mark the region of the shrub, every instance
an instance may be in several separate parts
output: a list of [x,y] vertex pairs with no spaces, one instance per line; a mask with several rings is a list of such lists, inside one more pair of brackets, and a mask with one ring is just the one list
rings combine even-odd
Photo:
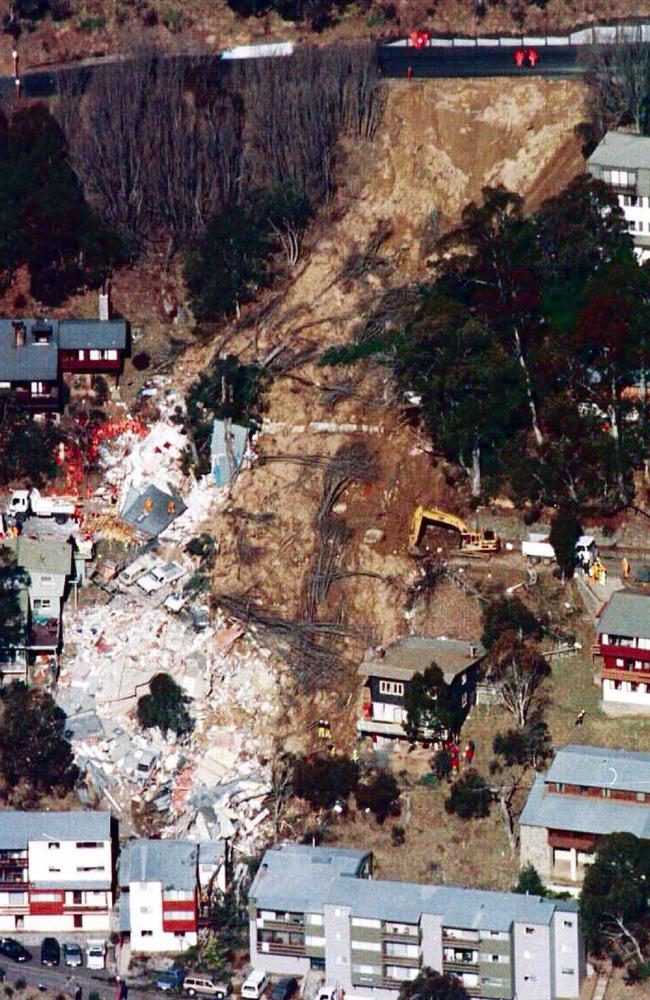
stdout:
[[396,816],[400,814],[399,797],[399,787],[394,776],[386,771],[382,770],[377,772],[368,780],[358,786],[355,792],[356,803],[360,809],[370,809],[379,824],[383,823],[388,816]]
[[177,8],[171,7],[163,16],[163,23],[171,33],[178,33],[182,31],[184,24],[184,20],[182,12]]
[[404,827],[400,825],[396,825],[391,828],[391,841],[394,846],[400,846],[404,844],[406,837],[406,833]]
[[150,355],[147,352],[143,351],[135,355],[132,360],[133,366],[138,372],[143,371],[150,367],[151,361]]
[[91,33],[95,31],[100,30],[106,26],[106,19],[102,16],[93,16],[82,19],[79,24],[79,29],[87,33]]
[[18,978],[15,982],[15,988],[17,991],[21,991],[25,989],[27,985],[26,980],[22,978]]
[[445,810],[450,814],[454,814],[463,819],[482,818],[489,815],[493,795],[485,779],[474,769],[469,769],[457,781],[452,784],[449,797],[445,800]]
[[314,809],[331,808],[339,801],[345,801],[357,787],[359,778],[359,769],[357,764],[345,757],[318,757],[311,761],[303,757],[295,759],[293,773],[293,788],[295,796],[307,800]]

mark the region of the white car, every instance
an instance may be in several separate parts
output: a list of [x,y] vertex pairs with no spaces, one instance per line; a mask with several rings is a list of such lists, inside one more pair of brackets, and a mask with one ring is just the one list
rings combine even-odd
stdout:
[[106,941],[102,939],[87,939],[86,946],[87,968],[97,970],[104,969],[106,962]]
[[187,572],[184,568],[172,562],[157,566],[137,581],[137,585],[148,594],[153,593],[165,586],[182,578]]

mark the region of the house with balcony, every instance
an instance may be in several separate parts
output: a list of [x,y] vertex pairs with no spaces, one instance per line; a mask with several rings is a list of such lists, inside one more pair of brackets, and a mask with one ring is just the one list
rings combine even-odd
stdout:
[[405,737],[404,723],[406,718],[404,703],[405,692],[416,673],[424,673],[433,663],[439,667],[449,688],[450,705],[457,718],[459,731],[476,698],[476,689],[480,674],[480,664],[487,653],[480,643],[442,637],[433,638],[416,636],[409,636],[397,640],[385,648],[373,649],[358,667],[357,674],[364,679],[361,704],[361,713],[356,726],[360,733],[393,737]]
[[362,850],[285,844],[267,850],[249,892],[250,952],[252,966],[279,975],[305,975],[312,970],[320,971],[327,981],[337,984],[347,997],[395,1000],[403,983],[416,978],[423,966],[456,974],[471,997],[499,1000],[552,1000],[579,997],[585,962],[577,904],[572,901],[454,887],[383,881],[372,878],[372,855]]
[[0,391],[10,396],[22,406],[36,412],[59,411],[65,402],[65,377],[73,374],[86,374],[90,376],[100,374],[119,376],[128,348],[128,334],[127,323],[120,319],[78,320],[11,319],[4,318],[0,320]]
[[3,543],[14,555],[17,565],[23,572],[28,598],[27,651],[36,654],[50,654],[58,652],[61,644],[61,626],[63,602],[67,586],[74,577],[76,572],[73,561],[73,547],[69,541],[60,539],[31,537],[25,534],[8,538]]
[[601,657],[602,707],[604,711],[613,714],[650,714],[650,595],[622,589],[614,593],[601,613],[597,624],[598,634],[594,655]]
[[197,843],[187,840],[153,840],[141,839],[128,842],[122,849],[119,865],[120,902],[119,907],[119,927],[123,940],[129,938],[132,953],[179,953],[197,944],[201,898],[215,885],[223,891],[226,887],[226,842]]
[[520,818],[520,858],[522,866],[529,863],[535,867],[543,881],[553,889],[578,892],[586,868],[594,859],[599,837],[618,832],[631,833],[641,839],[650,840],[650,754],[592,746],[568,745],[558,750],[548,772],[537,775]]
[[113,846],[110,813],[89,811],[45,812],[2,811],[0,825],[0,932],[12,936],[21,931],[54,934],[68,931],[109,932],[113,900]]
[[611,186],[623,212],[638,255],[642,261],[650,257],[650,138],[623,131],[609,131],[587,160],[587,167],[592,176],[603,181]]

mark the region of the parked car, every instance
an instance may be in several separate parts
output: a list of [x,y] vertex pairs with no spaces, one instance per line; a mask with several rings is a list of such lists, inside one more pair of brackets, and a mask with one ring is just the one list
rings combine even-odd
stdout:
[[166,992],[179,989],[183,984],[185,976],[184,970],[175,968],[171,968],[158,974],[155,980],[155,986],[160,990]]
[[60,945],[56,939],[52,937],[48,937],[43,939],[41,947],[41,964],[49,966],[59,966],[61,955]]
[[79,967],[83,965],[83,954],[80,945],[75,943],[64,943],[63,948],[64,964],[69,967]]
[[165,586],[182,578],[187,572],[184,568],[172,562],[163,565],[154,567],[151,571],[147,573],[137,581],[137,585],[148,594],[155,592]]
[[179,613],[183,608],[187,602],[187,598],[178,593],[171,593],[166,599],[163,606],[169,611],[175,614]]
[[252,970],[244,982],[241,989],[241,995],[244,1000],[259,1000],[269,984],[268,974],[261,970]]
[[106,958],[106,941],[102,939],[89,939],[86,943],[86,956],[87,960],[86,964],[89,969],[98,970],[105,968]]
[[298,980],[294,977],[282,977],[275,985],[270,995],[271,1000],[289,1000],[298,991]]
[[0,954],[1,954],[16,962],[22,963],[31,961],[33,955],[24,946],[14,939],[8,938],[0,938]]
[[206,974],[196,973],[192,973],[184,977],[183,989],[190,996],[207,996],[215,998],[215,1000],[224,1000],[230,993],[230,987],[226,983],[218,981],[216,978]]

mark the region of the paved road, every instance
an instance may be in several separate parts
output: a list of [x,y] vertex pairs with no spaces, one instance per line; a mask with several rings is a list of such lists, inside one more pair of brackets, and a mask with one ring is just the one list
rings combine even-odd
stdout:
[[[420,50],[404,46],[378,46],[378,57],[382,73],[389,78],[406,78],[410,66],[414,78],[528,76],[544,76],[554,78],[573,77],[583,72],[578,55],[586,46],[561,45],[473,47],[464,47],[457,44],[454,48],[430,47]],[[88,64],[81,67],[54,68],[46,70],[25,70],[21,77],[21,95],[28,98],[47,98],[58,91],[57,81],[72,81],[83,89],[87,85],[95,66]],[[0,96],[7,97],[14,92],[15,82],[13,77],[0,77]],[[523,66],[517,66],[516,54],[519,50],[526,54]],[[170,57],[196,62],[196,55]],[[531,48],[534,52],[532,65],[529,55]],[[105,59],[95,65],[108,65]],[[205,60],[212,61],[215,56],[207,56]],[[230,64],[223,62],[225,72]]]
[[[37,949],[32,949],[35,956],[31,963],[14,963],[4,958],[0,959],[0,965],[6,972],[5,985],[13,985],[18,980],[24,980],[31,986],[43,986],[49,989],[73,994],[77,985],[81,985],[83,992],[83,1000],[88,1000],[90,993],[97,992],[102,1000],[116,1000],[116,986],[114,980],[109,979],[109,974],[104,972],[94,972],[85,967],[73,968],[62,966],[55,968],[43,967],[39,964]],[[131,986],[128,991],[128,1000],[152,1000],[156,997],[167,996],[153,991],[137,989]]]
[[[411,66],[413,78],[468,77],[518,76],[544,76],[553,78],[572,77],[582,73],[582,67],[578,59],[579,48],[575,46],[553,46],[526,47],[456,47],[452,48],[430,47],[419,50],[410,47],[394,46],[381,46],[378,51],[380,67],[384,75],[391,78],[406,78]],[[523,66],[517,66],[516,55],[520,60],[525,52]]]

